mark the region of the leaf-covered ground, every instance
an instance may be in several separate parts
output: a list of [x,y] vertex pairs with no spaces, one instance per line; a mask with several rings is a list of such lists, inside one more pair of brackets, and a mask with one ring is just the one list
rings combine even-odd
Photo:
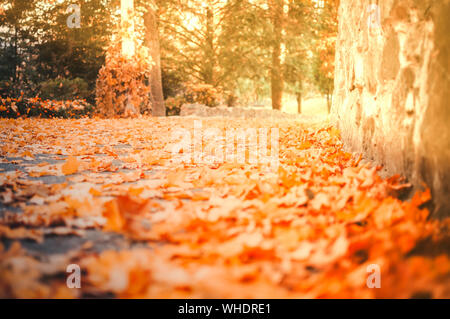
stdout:
[[[172,132],[181,127],[193,130],[193,118],[144,118],[113,120],[85,119],[80,120],[38,119],[0,120],[0,297],[139,297],[162,298],[189,297],[212,298],[321,298],[450,297],[449,220],[433,221],[426,207],[431,198],[428,190],[407,195],[410,187],[397,176],[383,180],[377,173],[377,168],[363,163],[360,155],[344,152],[337,129],[324,125],[310,125],[294,120],[264,120],[202,119],[203,128],[216,127],[224,131],[231,128],[279,128],[279,169],[273,172],[262,164],[180,164],[172,154]],[[66,266],[76,263],[82,270],[82,289],[68,289]],[[369,265],[379,265],[381,272],[381,288],[368,288]],[[204,140],[205,147],[214,141]]]

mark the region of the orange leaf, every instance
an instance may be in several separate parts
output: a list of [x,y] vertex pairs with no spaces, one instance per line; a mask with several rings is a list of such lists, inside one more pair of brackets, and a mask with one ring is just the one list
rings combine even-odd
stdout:
[[62,166],[62,173],[65,175],[69,175],[74,174],[77,172],[80,165],[80,163],[75,156],[70,156]]
[[118,232],[122,230],[125,224],[125,221],[123,217],[120,212],[118,204],[116,200],[113,200],[106,203],[105,202],[103,215],[107,220],[107,222],[104,229],[107,231],[114,231]]

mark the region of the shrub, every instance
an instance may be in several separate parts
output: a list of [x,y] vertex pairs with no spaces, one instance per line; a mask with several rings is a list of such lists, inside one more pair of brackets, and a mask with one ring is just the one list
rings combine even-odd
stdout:
[[91,116],[94,112],[95,108],[84,100],[68,100],[64,101],[48,100],[43,100],[39,97],[33,98],[25,98],[21,97],[17,99],[13,98],[0,98],[0,117],[5,118],[31,117],[52,118],[80,118],[86,116]]
[[182,95],[178,95],[174,97],[170,97],[165,101],[166,109],[166,115],[169,116],[175,116],[180,115],[181,107],[181,106],[187,102],[184,96]]
[[80,78],[71,79],[61,78],[53,79],[41,83],[40,86],[41,97],[45,99],[58,100],[67,100],[82,99],[86,99],[90,96],[91,92],[89,91],[87,82]]
[[183,90],[183,80],[179,73],[175,71],[169,70],[163,68],[161,69],[162,73],[162,82],[164,98],[167,99],[171,97],[174,97],[180,94]]
[[4,97],[6,98],[9,94],[10,96],[10,90],[11,92],[10,86],[10,82],[7,80],[0,80],[0,98]]
[[212,107],[219,105],[222,99],[222,91],[220,88],[216,88],[211,85],[207,84],[187,84],[185,92],[185,98],[188,103],[197,103]]
[[231,92],[225,92],[220,88],[216,88],[211,85],[205,84],[192,84],[190,83],[185,85],[183,92],[173,97],[170,97],[165,100],[166,110],[166,115],[170,116],[179,115],[183,104],[202,104],[210,107],[214,107],[224,102],[229,106],[233,106],[236,102],[237,98]]
[[239,102],[239,100],[235,93],[231,91],[225,91],[224,93],[224,97],[225,103],[228,107],[232,107],[236,106]]

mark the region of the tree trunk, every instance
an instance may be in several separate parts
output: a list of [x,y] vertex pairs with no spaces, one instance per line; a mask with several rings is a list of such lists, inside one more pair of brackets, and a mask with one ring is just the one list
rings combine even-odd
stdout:
[[[122,37],[122,54],[129,60],[135,53],[135,49],[134,42],[130,35],[135,31],[134,27],[134,23],[131,19],[134,13],[134,0],[121,0],[121,26],[123,34]],[[125,116],[134,116],[139,114],[139,107],[133,104],[132,100],[128,91],[126,94],[126,103],[124,113]]]
[[271,83],[272,108],[277,110],[281,110],[282,104],[282,100],[284,85],[281,56],[282,45],[283,39],[282,40],[283,32],[283,0],[270,0],[270,8],[272,16],[272,21],[274,33],[274,39],[272,51]]
[[206,83],[214,86],[216,85],[215,81],[215,77],[214,70],[216,62],[215,56],[214,37],[214,15],[213,8],[209,5],[206,10],[206,44],[205,66],[204,73],[205,71],[204,79]]
[[327,92],[326,96],[327,100],[327,104],[328,114],[330,114],[331,106],[331,94]]
[[298,114],[301,114],[302,112],[302,94],[301,92],[297,92],[296,95],[298,110]]
[[297,91],[296,94],[298,110],[298,114],[301,114],[302,112],[302,100],[303,82],[302,76],[301,74],[297,74],[298,78],[296,82],[296,87]]
[[13,85],[14,95],[17,95],[18,91],[21,91],[17,89],[18,87],[17,83],[18,75],[18,67],[19,63],[18,50],[18,33],[17,26],[15,26],[14,29],[15,29],[14,42],[14,58],[13,69],[14,67],[13,74]]
[[134,0],[121,0],[121,19],[122,31],[124,35],[122,37],[122,53],[125,57],[130,58],[134,56],[135,52],[134,41],[130,36],[134,33],[135,29],[134,28],[134,24],[131,18],[134,13]]
[[153,64],[150,81],[151,86],[152,116],[165,116],[166,114],[162,85],[160,54],[160,47],[157,20],[158,19],[155,2],[150,0],[150,3],[147,7],[147,11],[144,17],[145,31],[145,44],[149,49]]

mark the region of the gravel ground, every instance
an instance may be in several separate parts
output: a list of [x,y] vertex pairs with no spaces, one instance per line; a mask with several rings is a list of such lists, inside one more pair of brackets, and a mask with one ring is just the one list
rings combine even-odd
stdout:
[[[13,242],[19,241],[22,247],[26,249],[30,254],[43,258],[50,255],[61,254],[86,248],[83,246],[87,243],[92,243],[88,249],[94,252],[100,252],[106,250],[116,250],[129,249],[133,247],[144,246],[149,246],[144,243],[134,242],[130,241],[120,234],[110,233],[92,229],[93,230],[86,230],[84,236],[70,235],[63,236],[59,235],[46,235],[44,242],[38,243],[30,239],[14,240],[6,238],[0,238],[0,241],[7,250]],[[28,160],[18,157],[8,157],[5,159],[11,163],[0,163],[0,171],[4,172],[20,170],[25,172],[26,165],[36,165],[43,163],[55,164],[65,162],[62,160],[55,160],[53,155],[45,154],[37,154],[34,160]],[[58,184],[66,182],[69,184],[73,183],[67,180],[67,176],[60,176],[44,175],[46,176],[32,178],[28,177],[29,180],[39,180],[46,184]],[[18,214],[22,213],[21,208],[13,206],[7,206],[0,202],[0,219],[7,212],[17,213]],[[118,149],[127,149],[132,146],[124,144],[115,146]],[[114,164],[118,166],[123,162],[114,160]],[[112,174],[108,172],[104,172],[105,176]],[[118,171],[127,172],[125,168]],[[16,161],[20,163],[13,163]]]

